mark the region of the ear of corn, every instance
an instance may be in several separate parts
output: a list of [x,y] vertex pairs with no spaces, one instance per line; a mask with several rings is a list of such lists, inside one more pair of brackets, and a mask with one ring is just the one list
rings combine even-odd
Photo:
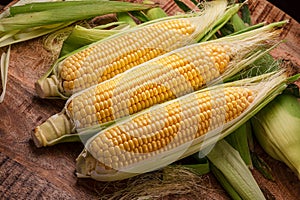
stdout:
[[111,78],[133,67],[172,50],[196,42],[198,36],[207,32],[224,12],[227,5],[227,1],[221,0],[209,3],[203,12],[192,15],[179,16],[156,20],[150,23],[146,23],[142,26],[136,27],[132,29],[112,36],[98,42],[92,44],[60,61],[54,66],[53,75],[49,78],[42,78],[36,84],[37,93],[40,97],[63,96],[68,96],[74,93]]
[[267,153],[275,159],[279,160],[285,163],[298,177],[300,180],[300,145],[299,147],[300,139],[300,105],[299,101],[296,97],[289,95],[284,94],[279,96],[251,119],[255,135],[263,148]]
[[270,101],[286,87],[286,74],[273,74],[270,79],[256,83],[248,83],[258,78],[244,80],[217,86],[198,91],[159,105],[143,111],[133,116],[127,118],[105,129],[89,139],[85,145],[85,149],[77,160],[77,171],[78,177],[89,177],[101,181],[110,181],[123,179],[160,168],[169,164],[181,158],[185,157],[214,144],[214,143],[223,138],[249,119],[255,113]]
[[[72,96],[67,102],[63,114],[67,116],[73,125],[72,129],[80,132],[85,129],[107,123],[138,112],[153,105],[164,102],[197,90],[206,85],[211,85],[216,82],[231,76],[256,59],[259,54],[249,55],[257,46],[261,47],[268,38],[272,38],[276,32],[265,32],[258,34],[255,30],[254,35],[247,33],[249,36],[240,40],[234,35],[235,41],[230,38],[192,45],[176,50],[138,66],[119,75],[111,79],[89,88]],[[72,132],[71,130],[64,133],[56,133],[40,126],[36,128],[33,137],[40,138],[53,138]],[[52,144],[52,140],[41,140],[36,146],[44,146]],[[54,127],[62,125],[63,123],[54,124],[52,123]],[[57,128],[52,130],[66,130],[66,128]],[[51,134],[54,136],[39,136],[44,134]],[[246,54],[249,58],[244,58]]]
[[[185,98],[162,105],[151,109],[147,112],[131,118],[124,123],[119,123],[101,132],[87,143],[86,147],[92,157],[99,161],[99,163],[103,163],[103,170],[108,169],[121,171],[127,168],[148,158],[153,157],[154,158],[164,152],[171,151],[176,148],[189,145],[194,139],[202,137],[210,131],[217,129],[227,122],[236,118],[253,102],[254,95],[251,90],[235,87],[230,87],[214,91],[209,91],[201,93],[197,93],[193,96],[189,95]],[[236,96],[241,97],[240,105],[236,101]],[[233,112],[232,109],[236,109],[236,113]],[[142,171],[137,170],[140,174]],[[181,155],[177,154],[178,158]],[[101,165],[97,167],[101,168]]]

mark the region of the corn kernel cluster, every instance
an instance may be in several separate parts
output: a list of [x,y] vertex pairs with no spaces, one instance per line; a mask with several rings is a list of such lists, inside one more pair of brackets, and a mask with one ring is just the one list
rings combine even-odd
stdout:
[[186,43],[190,42],[190,35],[192,35],[196,29],[194,25],[187,19],[174,19],[151,25],[131,32],[127,34],[116,37],[112,40],[108,40],[92,46],[81,51],[65,59],[58,67],[58,73],[62,81],[62,87],[65,93],[70,94],[109,79],[135,66],[147,61],[164,53],[170,51],[179,47]]

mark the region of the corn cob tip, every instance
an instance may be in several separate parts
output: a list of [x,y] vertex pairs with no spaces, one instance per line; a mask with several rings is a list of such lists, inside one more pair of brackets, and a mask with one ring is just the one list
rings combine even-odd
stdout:
[[[84,177],[88,176],[88,171],[89,165],[91,166],[95,166],[96,164],[95,160],[93,159],[89,159],[89,154],[85,148],[77,158],[76,161],[76,175],[79,177]],[[90,160],[92,162],[87,162]]]
[[104,182],[122,180],[140,174],[138,173],[136,174],[134,173],[123,171],[116,170],[106,166],[99,162],[89,153],[87,149],[84,149],[78,157],[77,156],[76,163],[76,176],[79,178],[91,178],[98,181],[106,181]]
[[39,97],[44,98],[58,96],[60,96],[60,94],[58,90],[58,86],[59,82],[56,76],[54,75],[53,74],[50,78],[46,78],[38,80],[35,84],[36,91]]
[[45,146],[48,146],[56,140],[64,135],[74,132],[74,127],[67,116],[64,114],[56,114],[51,117],[39,126],[37,126],[31,134],[33,140],[35,144],[38,148]]
[[96,160],[89,152],[87,149],[84,149],[78,157],[77,156],[76,163],[76,172],[77,176],[82,177],[87,177],[92,175],[93,173],[93,169],[97,169],[97,173],[102,174],[104,175],[109,173],[112,174],[117,172],[118,171],[107,167],[101,163]]
[[35,146],[39,148],[43,146],[44,146],[43,143],[44,140],[45,142],[45,137],[44,139],[43,134],[40,133],[39,127],[36,127],[34,131],[32,133],[31,131],[31,136],[34,142]]
[[[96,169],[98,173],[103,175],[108,174],[106,173],[110,171],[106,169],[105,170],[105,166],[100,166],[96,159],[89,153],[87,149],[84,149],[78,157],[77,156],[76,163],[76,176],[80,178],[85,178],[93,176],[92,174],[93,174],[92,169]],[[115,173],[115,170],[114,171]]]
[[81,152],[80,156],[77,157],[76,162],[76,167],[75,165],[76,170],[76,174],[79,178],[80,177],[84,174],[87,174],[87,171],[84,164],[85,160],[85,158],[84,158],[85,156],[83,156],[85,149],[84,149],[82,153]]

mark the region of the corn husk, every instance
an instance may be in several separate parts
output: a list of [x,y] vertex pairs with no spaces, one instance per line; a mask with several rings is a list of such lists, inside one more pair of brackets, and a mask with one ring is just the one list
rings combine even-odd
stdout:
[[208,158],[213,164],[224,176],[225,180],[221,179],[224,187],[229,187],[225,185],[231,186],[229,191],[233,199],[242,199],[246,200],[261,199],[265,199],[263,194],[258,185],[247,166],[238,152],[228,143],[224,140],[220,140],[214,147],[207,156]]
[[62,57],[84,46],[88,45],[92,43],[106,38],[110,36],[121,32],[123,30],[119,30],[111,29],[110,30],[95,28],[90,29],[79,25],[76,25],[72,30],[72,31],[68,37],[64,42],[60,52],[60,57]]
[[133,10],[140,10],[149,8],[149,6],[147,5],[130,3],[126,2],[106,1],[77,1],[73,2],[67,2],[37,3],[27,4],[23,6],[16,6],[11,8],[10,11],[12,16],[0,20],[0,31],[5,32],[13,30],[17,30],[30,28],[65,22],[69,22],[81,20],[90,18],[101,15],[118,12],[123,12]]
[[250,169],[253,168],[252,164],[250,151],[248,143],[248,135],[252,134],[251,126],[250,121],[248,121],[242,125],[236,130],[231,134],[224,139],[231,145],[231,146],[237,150],[244,161],[245,163]]
[[0,72],[1,83],[2,87],[2,91],[0,95],[0,102],[1,104],[4,100],[5,95],[6,91],[6,87],[8,75],[8,71],[10,56],[10,51],[11,47],[10,45],[6,53],[4,53],[1,55]]
[[300,180],[300,103],[298,99],[292,95],[282,94],[275,99],[262,110],[251,119],[255,135],[263,148],[267,153],[275,159],[279,160],[285,163],[298,177]]
[[79,20],[89,19],[93,17],[110,13],[130,11],[133,10],[141,10],[150,8],[151,6],[143,4],[137,4],[126,2],[108,1],[102,0],[98,1],[90,0],[83,0],[81,1],[67,1],[45,2],[32,3],[13,6],[4,14],[0,17],[0,47],[1,47],[20,42],[41,36],[55,31],[65,27]]

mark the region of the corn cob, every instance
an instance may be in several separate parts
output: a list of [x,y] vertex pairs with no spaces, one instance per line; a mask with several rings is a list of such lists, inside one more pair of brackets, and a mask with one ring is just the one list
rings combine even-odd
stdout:
[[36,84],[36,90],[40,97],[63,96],[68,96],[91,86],[109,79],[133,67],[165,53],[188,44],[195,43],[200,35],[208,31],[213,24],[224,12],[228,1],[222,0],[210,2],[203,13],[197,14],[201,16],[191,15],[163,20],[140,26],[131,30],[117,34],[95,43],[68,57],[57,63],[54,69],[54,74],[48,78],[39,80]]
[[176,50],[131,69],[111,79],[87,89],[74,95],[68,100],[62,113],[51,118],[43,124],[37,127],[32,135],[37,146],[46,146],[50,142],[77,129],[79,133],[83,129],[111,122],[118,119],[138,112],[155,104],[164,102],[197,90],[203,86],[211,84],[218,78],[225,78],[236,73],[248,63],[253,61],[252,57],[244,60],[242,58],[253,50],[257,45],[265,43],[267,38],[274,36],[277,32],[270,32],[259,34],[255,31],[252,33],[246,33],[253,36],[239,40],[235,40],[239,37],[228,38],[204,43],[195,44]]
[[169,164],[181,158],[185,157],[214,144],[217,141],[223,138],[251,117],[256,112],[270,101],[287,86],[283,83],[286,79],[286,75],[273,74],[270,80],[249,84],[252,79],[225,84],[195,92],[165,103],[158,105],[127,118],[103,130],[88,140],[82,153],[77,159],[77,164],[76,168],[78,177],[90,177],[97,180],[104,181],[110,181],[123,179],[160,168]]
[[[86,147],[93,156],[95,158],[109,167],[115,169],[122,168],[139,161],[143,160],[145,156],[151,156],[161,152],[170,150],[201,136],[206,134],[206,133],[219,127],[223,124],[232,120],[239,116],[251,103],[254,98],[254,92],[246,88],[231,87],[212,92],[197,93],[193,96],[189,96],[178,101],[173,102],[164,106],[159,106],[143,114],[133,118],[127,122],[107,129],[92,140]],[[136,153],[142,156],[135,156]]]

